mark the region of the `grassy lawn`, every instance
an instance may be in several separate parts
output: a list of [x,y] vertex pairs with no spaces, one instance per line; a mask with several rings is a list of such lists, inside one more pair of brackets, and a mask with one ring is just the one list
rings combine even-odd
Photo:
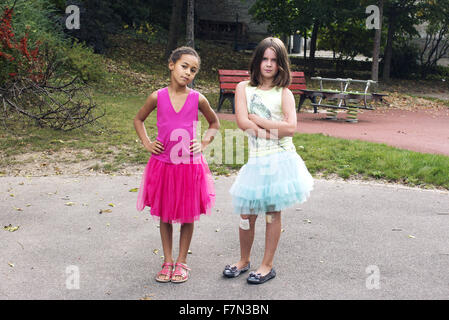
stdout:
[[[92,96],[100,108],[105,110],[107,114],[94,124],[68,132],[55,131],[48,129],[39,129],[31,124],[17,126],[12,133],[0,128],[0,175],[6,175],[8,166],[20,166],[37,159],[21,155],[38,155],[38,161],[47,161],[70,163],[90,161],[92,170],[107,173],[114,173],[128,166],[144,165],[150,156],[143,148],[135,132],[132,120],[149,93],[168,84],[168,74],[163,57],[153,51],[161,52],[161,48],[156,48],[152,51],[139,42],[124,41],[129,47],[116,49],[104,56],[109,71],[103,83],[95,86]],[[294,140],[297,150],[314,176],[327,177],[337,176],[346,179],[370,179],[428,187],[441,187],[449,190],[449,156],[424,154],[395,148],[382,144],[340,139],[317,134],[295,134]],[[201,42],[199,51],[203,58],[200,73],[196,81],[196,88],[206,96],[213,107],[217,106],[218,95],[217,68],[243,69],[247,63],[250,55],[241,53],[222,55],[220,49]],[[226,130],[238,130],[235,123],[222,120],[220,133],[222,148],[222,164],[210,162],[211,170],[216,174],[231,174],[241,167],[242,163],[226,163],[224,150]],[[147,130],[151,138],[155,138],[156,121],[154,112],[146,121]],[[207,122],[202,117],[201,130],[207,129]],[[247,158],[247,146],[245,138],[244,149],[244,162]],[[47,159],[53,154],[52,160]]]

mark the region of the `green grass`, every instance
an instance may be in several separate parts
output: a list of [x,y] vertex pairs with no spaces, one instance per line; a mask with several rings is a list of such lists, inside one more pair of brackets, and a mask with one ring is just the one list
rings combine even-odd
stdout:
[[449,157],[443,155],[425,154],[396,148],[382,144],[353,140],[348,140],[325,136],[321,134],[295,134],[294,143],[299,153],[303,158],[310,172],[314,174],[319,174],[326,177],[335,174],[344,179],[356,178],[361,179],[381,179],[389,182],[400,183],[408,185],[425,187],[438,186],[449,190]]

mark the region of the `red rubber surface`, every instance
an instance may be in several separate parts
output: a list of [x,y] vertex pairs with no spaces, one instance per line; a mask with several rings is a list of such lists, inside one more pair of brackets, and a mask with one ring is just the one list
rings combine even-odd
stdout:
[[[420,110],[412,111],[396,109],[384,110],[365,111],[358,115],[358,123],[353,123],[345,122],[345,113],[339,113],[337,121],[329,120],[325,120],[326,114],[321,112],[316,114],[304,112],[298,113],[298,123],[297,132],[304,133],[320,133],[336,137],[348,139],[354,139],[387,144],[396,147],[424,153],[428,153],[449,155],[449,110]],[[230,120],[235,121],[235,114],[218,113],[220,119]]]

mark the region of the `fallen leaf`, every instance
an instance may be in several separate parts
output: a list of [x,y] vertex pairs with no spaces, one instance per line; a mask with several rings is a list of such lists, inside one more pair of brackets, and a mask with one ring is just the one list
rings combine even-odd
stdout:
[[115,207],[115,204],[111,203],[107,204],[111,207]]
[[106,210],[100,209],[99,214],[106,213],[110,213],[113,211],[110,209],[104,209]]
[[192,254],[192,251],[190,250],[188,250],[188,254]]
[[303,221],[309,223],[310,225],[311,222],[312,221],[308,219],[304,219]]
[[415,236],[411,235],[408,235],[409,238],[413,238],[414,240]]
[[76,204],[73,202],[68,202],[64,204],[67,206],[72,206]]
[[20,226],[14,227],[10,224],[8,226],[4,226],[4,230],[11,232],[14,232],[19,229]]
[[16,265],[12,264],[14,263],[8,262],[8,264],[10,267],[14,267]]
[[158,254],[159,250],[158,249],[154,249],[153,252],[154,254]]
[[23,209],[15,207],[13,208],[17,211],[23,211]]
[[215,230],[215,232],[219,232],[221,230],[219,228]]
[[129,192],[137,192],[138,190],[138,188],[132,188],[134,189],[130,189]]

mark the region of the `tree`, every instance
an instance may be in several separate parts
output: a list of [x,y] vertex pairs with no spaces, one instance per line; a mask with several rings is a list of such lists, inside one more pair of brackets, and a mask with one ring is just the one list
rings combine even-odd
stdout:
[[373,57],[372,66],[371,79],[378,82],[379,62],[380,47],[381,39],[382,28],[383,10],[383,0],[379,0],[378,2],[379,12],[379,28],[375,28],[375,34],[373,48]]
[[281,1],[273,0],[256,0],[255,4],[250,8],[250,12],[256,22],[269,22],[268,27],[269,31],[284,38],[289,35],[294,34],[298,31],[303,32],[304,38],[307,38],[308,30],[312,29],[311,40],[310,61],[310,73],[314,73],[314,58],[317,45],[318,33],[321,27],[334,19],[336,10],[335,1],[329,0],[285,0]]
[[433,69],[437,66],[438,61],[448,53],[449,49],[449,1],[445,0],[427,0],[422,3],[421,14],[425,21],[427,21],[426,33],[424,41],[424,46],[419,57],[421,65],[422,75],[424,77]]
[[372,32],[366,28],[366,16],[364,3],[357,0],[351,1],[343,1],[337,3],[339,10],[336,9],[333,19],[329,18],[320,30],[319,47],[320,50],[332,50],[334,54],[334,59],[337,58],[336,65],[337,73],[343,72],[339,67],[343,65],[338,60],[353,60],[357,54],[362,54],[366,56],[371,56],[372,50],[371,51],[373,41],[371,35]]
[[415,26],[417,19],[416,15],[418,7],[416,4],[416,0],[389,0],[385,2],[384,9],[384,16],[387,21],[387,37],[383,61],[383,81],[389,81],[390,77],[391,64],[393,53],[393,48],[397,40],[403,40],[400,38],[406,37],[410,39],[412,36],[418,34],[414,26]]
[[168,36],[168,40],[164,56],[168,58],[173,50],[176,49],[179,31],[179,26],[181,25],[181,21],[183,5],[183,0],[172,0],[172,11],[171,16]]
[[188,46],[194,48],[194,11],[195,1],[193,0],[187,0],[187,9],[186,30],[186,46]]

